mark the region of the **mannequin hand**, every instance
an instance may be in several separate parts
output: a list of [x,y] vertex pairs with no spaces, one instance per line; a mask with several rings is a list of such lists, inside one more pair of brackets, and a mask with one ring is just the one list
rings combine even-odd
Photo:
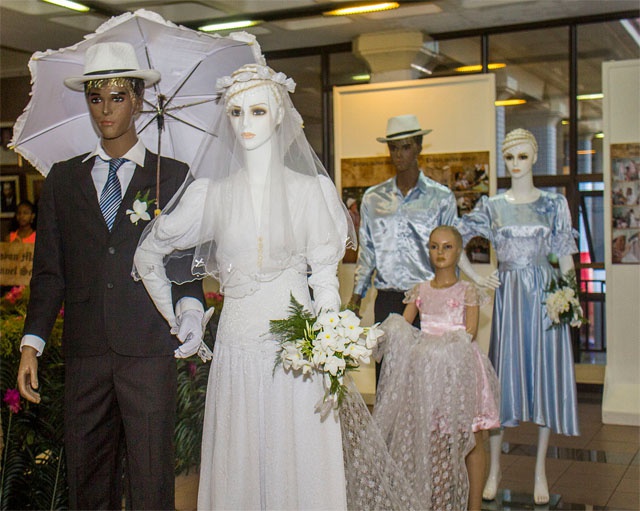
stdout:
[[476,283],[481,287],[489,288],[494,290],[498,288],[501,284],[501,283],[498,277],[498,271],[494,270],[489,276],[479,278]]
[[35,403],[39,403],[41,399],[40,394],[35,390],[39,388],[38,377],[38,362],[35,349],[29,346],[23,346],[17,377],[17,382],[20,393],[26,400]]
[[177,337],[181,341],[182,345],[176,349],[174,353],[176,358],[187,358],[197,353],[203,338],[203,312],[198,310],[187,310],[180,315],[177,319],[178,325]]

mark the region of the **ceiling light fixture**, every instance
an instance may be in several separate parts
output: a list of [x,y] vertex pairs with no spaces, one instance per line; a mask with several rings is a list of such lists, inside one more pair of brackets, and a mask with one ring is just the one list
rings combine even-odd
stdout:
[[523,99],[508,99],[506,100],[498,100],[494,102],[495,106],[515,106],[525,104],[527,103],[527,101]]
[[[455,68],[455,71],[460,72],[477,72],[482,71],[482,65],[466,65],[468,66],[463,66]],[[500,69],[506,67],[506,63],[488,63],[488,69],[491,70]]]
[[591,94],[586,94],[578,95],[577,98],[579,100],[592,100],[603,99],[604,96],[603,93],[593,93]]
[[344,16],[377,12],[395,9],[399,8],[400,6],[399,2],[380,2],[382,3],[369,4],[347,7],[324,12],[323,15],[330,16]]
[[222,23],[205,25],[198,27],[198,31],[209,32],[213,32],[229,30],[252,27],[261,23],[261,20],[242,20],[238,21],[228,22]]
[[428,68],[415,63],[411,63],[410,66],[411,68],[416,70],[427,75],[431,75],[433,73],[433,69]]
[[89,12],[90,8],[80,3],[75,2],[68,0],[42,0],[43,2],[51,4],[68,9],[80,12]]

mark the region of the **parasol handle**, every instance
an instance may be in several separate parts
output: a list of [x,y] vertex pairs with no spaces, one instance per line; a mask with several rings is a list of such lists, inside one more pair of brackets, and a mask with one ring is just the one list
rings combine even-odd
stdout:
[[165,96],[159,93],[158,98],[157,113],[156,120],[157,118],[158,132],[157,157],[156,176],[156,208],[153,215],[157,216],[161,213],[160,200],[160,179],[161,157],[161,148],[162,132],[164,128],[164,114]]

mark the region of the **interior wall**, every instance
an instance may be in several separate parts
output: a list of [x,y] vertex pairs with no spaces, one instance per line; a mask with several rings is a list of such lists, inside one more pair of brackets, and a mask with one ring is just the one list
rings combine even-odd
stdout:
[[605,232],[606,310],[607,363],[606,368],[602,412],[603,422],[613,424],[640,425],[640,264],[612,264],[611,153],[610,148],[611,144],[630,143],[640,143],[640,94],[640,60],[603,62],[603,114],[605,142],[604,147],[604,178]]
[[0,80],[0,121],[4,123],[14,123],[28,103],[31,86],[29,77],[13,77]]
[[[478,151],[489,151],[490,195],[496,192],[495,153],[495,86],[493,74],[380,83],[351,86],[335,87],[333,95],[334,115],[335,178],[337,187],[341,189],[341,158],[388,156],[387,145],[376,141],[376,137],[384,136],[388,117],[413,113],[418,117],[421,127],[434,130],[423,138],[423,153],[432,154]],[[342,264],[339,270],[341,298],[346,304],[352,293],[355,264]],[[486,352],[488,348],[492,307],[490,303],[481,309],[480,326],[478,337],[479,344]],[[373,323],[373,306],[375,291],[372,286],[362,302],[361,312],[365,326]],[[364,372],[355,379],[366,398],[374,390],[375,385]],[[473,269],[481,275],[488,275],[494,268],[495,264],[476,264]]]

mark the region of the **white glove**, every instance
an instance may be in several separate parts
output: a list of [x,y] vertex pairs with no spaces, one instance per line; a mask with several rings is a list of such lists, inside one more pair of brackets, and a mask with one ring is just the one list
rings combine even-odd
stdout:
[[204,329],[203,322],[203,311],[199,310],[191,309],[182,313],[177,319],[178,328],[176,335],[182,344],[174,352],[176,358],[187,358],[197,353],[203,340],[203,333]]
[[494,290],[500,287],[501,283],[498,276],[498,270],[494,270],[491,274],[485,277],[481,277],[476,283],[481,287],[489,288]]

